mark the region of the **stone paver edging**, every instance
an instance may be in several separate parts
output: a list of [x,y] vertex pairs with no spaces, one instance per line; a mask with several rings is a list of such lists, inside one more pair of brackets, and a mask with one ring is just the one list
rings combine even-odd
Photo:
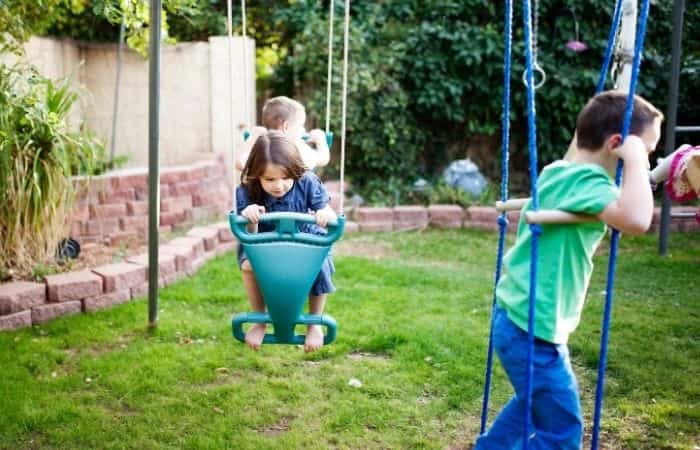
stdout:
[[[27,282],[23,281],[0,284],[0,331],[17,329],[43,323],[60,316],[91,312],[108,308],[147,295],[148,287],[147,275],[148,269],[148,254],[128,256],[124,261],[100,266],[92,269],[46,276],[44,283]],[[227,221],[211,225],[193,228],[185,237],[176,238],[159,247],[159,286],[164,287],[193,274],[209,259],[235,249],[236,243]]]
[[[17,329],[47,322],[53,318],[71,314],[86,313],[108,308],[146,295],[148,290],[147,274],[148,268],[148,254],[128,256],[125,261],[101,266],[94,269],[47,276],[44,284],[24,281],[0,284],[0,331]],[[346,222],[346,233],[373,231],[401,231],[431,227],[442,228],[474,228],[497,230],[498,211],[494,207],[474,206],[465,208],[455,205],[431,205],[427,207],[419,206],[404,206],[376,208],[359,207],[348,216],[355,220]],[[192,228],[185,236],[176,238],[159,246],[159,286],[164,287],[193,274],[209,259],[234,250],[237,244],[227,222],[221,222],[211,225]],[[673,219],[670,231],[700,231],[700,226],[693,217]],[[514,232],[520,213],[516,211],[508,213],[509,231]],[[656,209],[650,232],[658,231],[660,212]],[[690,211],[694,209],[675,207],[674,211]]]

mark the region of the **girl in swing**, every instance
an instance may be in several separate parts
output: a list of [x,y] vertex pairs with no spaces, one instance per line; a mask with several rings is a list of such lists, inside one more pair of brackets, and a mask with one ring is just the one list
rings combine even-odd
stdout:
[[[257,137],[241,175],[242,184],[237,190],[237,210],[250,221],[249,232],[259,232],[272,231],[273,225],[259,222],[261,214],[273,212],[292,212],[307,213],[311,211],[315,214],[316,224],[300,224],[300,231],[313,234],[326,234],[322,228],[338,217],[328,203],[330,198],[318,177],[306,170],[298,150],[294,145],[281,131],[269,131]],[[330,254],[325,260],[309,294],[309,313],[322,315],[328,293],[336,291],[331,278],[335,270]],[[238,258],[243,280],[252,310],[265,313],[265,306],[261,292],[252,268],[241,246],[239,245]],[[304,347],[305,352],[312,352],[322,347],[324,336],[320,325],[308,325]],[[255,350],[259,349],[266,331],[266,324],[255,323],[246,334],[245,339],[248,346]]]

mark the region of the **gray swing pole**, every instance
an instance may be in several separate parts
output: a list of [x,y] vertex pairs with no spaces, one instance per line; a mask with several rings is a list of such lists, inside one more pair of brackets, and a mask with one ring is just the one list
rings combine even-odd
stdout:
[[148,172],[149,202],[148,259],[149,263],[148,272],[148,301],[149,327],[153,328],[157,325],[158,303],[158,279],[159,201],[159,102],[160,60],[161,20],[161,10],[162,4],[161,0],[150,0],[149,73],[149,167]]
[[[675,145],[675,136],[676,132],[679,82],[683,19],[685,4],[685,0],[675,0],[673,8],[673,25],[671,45],[672,49],[671,73],[669,79],[669,85],[666,118],[664,156],[667,157],[674,151]],[[663,197],[659,235],[659,255],[666,256],[668,252],[668,238],[669,232],[671,203],[669,194],[661,187]]]
[[[113,112],[111,128],[110,151],[110,156],[109,160],[110,164],[114,164],[116,144],[116,131],[118,120],[119,100],[119,96],[121,80],[122,59],[125,29],[125,21],[124,12],[122,12],[122,18],[120,26],[118,45],[117,49],[116,70],[116,75],[113,106]],[[127,2],[127,7],[129,6],[129,2]]]

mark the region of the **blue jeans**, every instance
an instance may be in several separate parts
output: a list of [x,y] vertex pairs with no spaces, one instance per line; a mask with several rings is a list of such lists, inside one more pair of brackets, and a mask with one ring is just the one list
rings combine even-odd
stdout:
[[[583,426],[577,381],[572,370],[567,346],[563,344],[553,344],[537,339],[534,346],[533,365],[532,423],[529,449],[580,449],[582,444]],[[493,345],[515,391],[514,395],[502,410],[490,429],[477,439],[475,450],[522,449],[527,373],[528,334],[513,323],[508,317],[504,309],[496,307],[493,320]]]

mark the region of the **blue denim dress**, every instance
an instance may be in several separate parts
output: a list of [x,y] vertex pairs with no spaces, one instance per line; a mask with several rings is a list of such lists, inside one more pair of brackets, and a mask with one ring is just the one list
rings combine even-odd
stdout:
[[[266,212],[292,212],[305,213],[314,212],[325,207],[330,200],[329,196],[322,183],[316,175],[307,171],[299,180],[295,181],[292,189],[279,199],[265,193],[263,204]],[[335,269],[330,252],[323,263],[320,271],[311,288],[310,294],[318,295],[335,292],[335,288],[332,281],[332,275]],[[237,197],[237,209],[239,213],[252,203],[244,186],[239,186],[236,191]],[[316,224],[302,224],[298,226],[301,232],[319,235],[323,235],[327,232]],[[275,228],[273,224],[262,223],[258,227],[259,232],[271,231]],[[247,257],[239,243],[238,252],[239,267]]]

